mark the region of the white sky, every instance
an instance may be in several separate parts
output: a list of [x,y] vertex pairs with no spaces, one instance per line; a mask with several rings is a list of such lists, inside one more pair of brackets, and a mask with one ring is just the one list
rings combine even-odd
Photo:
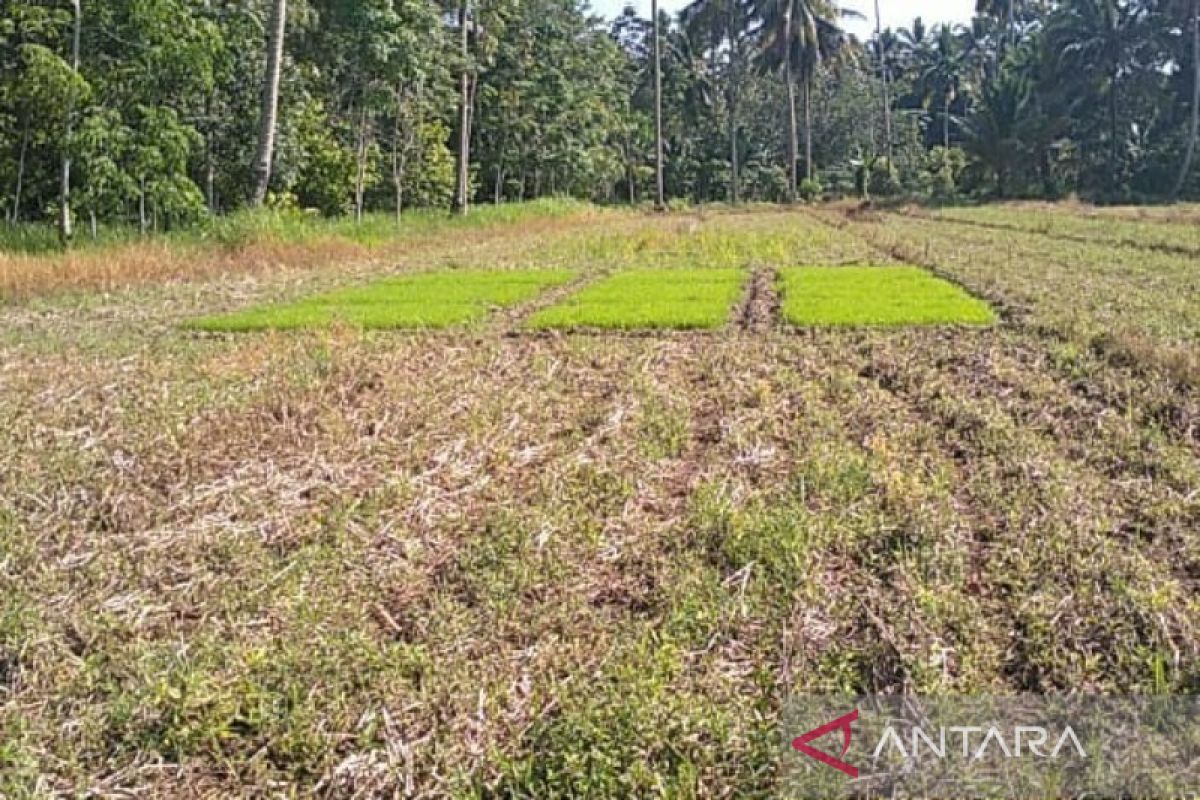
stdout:
[[[927,25],[944,22],[950,22],[964,24],[970,21],[975,6],[974,0],[879,0],[883,27],[909,27],[914,17],[921,16]],[[874,30],[874,13],[873,0],[842,0],[843,7],[863,13],[868,19],[847,22],[847,27],[853,32],[864,38]],[[610,18],[617,15],[629,0],[591,0],[591,5],[597,13]],[[663,10],[674,12],[688,4],[689,0],[659,0]],[[644,16],[649,16],[650,0],[634,0],[634,4]]]

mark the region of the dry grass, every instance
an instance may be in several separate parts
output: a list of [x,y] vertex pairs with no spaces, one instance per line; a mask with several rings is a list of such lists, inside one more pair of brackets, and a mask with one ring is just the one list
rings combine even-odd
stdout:
[[358,240],[352,227],[320,229],[304,234],[301,241],[288,241],[268,228],[228,244],[180,239],[162,238],[47,254],[0,253],[0,302],[71,291],[110,291],[118,288],[175,281],[193,281],[286,270],[299,271],[371,260],[381,262],[422,250],[443,248],[449,236],[466,245],[495,241],[498,235],[536,236],[561,227],[592,225],[605,215],[601,210],[581,206],[550,217],[511,215],[491,220],[486,211],[457,225],[450,221],[443,225],[399,229],[390,237]]
[[[61,300],[0,309],[0,727],[0,796],[415,797],[770,797],[776,787],[778,706],[791,690],[1200,692],[1200,459],[1195,440],[1156,416],[1164,389],[1151,372],[1128,368],[1018,320],[990,330],[787,332],[774,325],[731,329],[719,336],[522,336],[515,316],[471,333],[376,334],[349,330],[202,339],[175,326],[198,312],[361,278],[332,269],[300,277],[279,274],[122,292],[91,305]],[[711,253],[766,273],[807,260],[818,241],[828,263],[879,257],[853,229],[837,231],[804,215],[775,213],[658,219],[621,215],[594,232],[564,223],[530,238],[496,231],[468,250],[451,245],[385,266],[390,272],[437,260],[601,270],[642,258],[657,264]]]

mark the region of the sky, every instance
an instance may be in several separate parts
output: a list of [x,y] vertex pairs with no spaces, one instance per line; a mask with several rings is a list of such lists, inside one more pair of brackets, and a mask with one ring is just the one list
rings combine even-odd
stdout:
[[[975,4],[974,0],[879,0],[883,27],[888,28],[910,27],[913,18],[920,15],[927,25],[945,22],[965,24],[970,21]],[[847,29],[864,38],[874,30],[874,13],[873,0],[842,0],[841,6],[863,13],[867,18],[863,20],[848,20]],[[591,5],[597,13],[610,18],[619,13],[629,0],[591,0]],[[659,0],[663,9],[674,12],[687,5],[690,0]],[[634,4],[645,16],[649,16],[650,0],[634,0]]]

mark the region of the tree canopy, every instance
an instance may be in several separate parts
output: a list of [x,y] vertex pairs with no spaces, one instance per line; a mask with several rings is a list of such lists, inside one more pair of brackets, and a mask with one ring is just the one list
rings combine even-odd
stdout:
[[[981,2],[971,26],[930,25],[918,18],[902,30],[881,30],[864,42],[845,32],[843,10],[828,0],[696,0],[677,17],[660,15],[665,183],[667,197],[691,201],[784,200],[830,193],[1051,197],[1073,192],[1101,201],[1200,196],[1192,155],[1197,128],[1197,0],[1064,0],[1060,2]],[[466,191],[473,202],[502,202],[560,193],[602,202],[641,202],[654,197],[655,128],[652,23],[631,6],[613,20],[600,19],[578,0],[292,0],[286,7],[276,132],[266,203],[336,214],[449,205],[455,191],[455,154],[466,140]],[[58,221],[61,205],[82,222],[162,231],[251,204],[274,0],[83,0],[78,15],[69,0],[0,0],[0,212],[7,223]],[[72,41],[77,20],[80,33],[77,66]]]

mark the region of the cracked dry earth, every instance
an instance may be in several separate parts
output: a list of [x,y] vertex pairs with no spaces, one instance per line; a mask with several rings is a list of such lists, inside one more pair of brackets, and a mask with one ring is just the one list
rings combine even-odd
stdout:
[[[328,331],[205,338],[178,330],[177,321],[234,298],[292,292],[293,281],[337,281],[337,274],[159,286],[96,298],[0,308],[0,795],[132,796],[511,797],[770,796],[779,781],[778,711],[788,692],[1199,691],[1200,454],[1190,422],[1195,390],[1020,318],[990,329],[795,332],[777,324],[770,272],[783,264],[880,260],[876,229],[832,228],[805,214],[763,212],[686,219],[628,217],[604,235],[564,227],[515,253],[505,241],[478,252],[483,265],[540,260],[600,271],[641,260],[728,258],[756,269],[746,299],[722,332],[652,336],[510,335],[512,321],[428,335]],[[974,288],[1003,295],[1003,275],[989,275]]]

